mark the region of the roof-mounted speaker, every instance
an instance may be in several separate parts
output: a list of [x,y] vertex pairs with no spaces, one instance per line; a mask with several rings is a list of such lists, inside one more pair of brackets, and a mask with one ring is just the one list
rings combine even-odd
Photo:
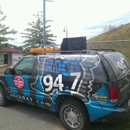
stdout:
[[86,37],[76,37],[72,38],[64,38],[62,42],[60,50],[62,51],[71,50],[86,50],[87,49],[86,46]]

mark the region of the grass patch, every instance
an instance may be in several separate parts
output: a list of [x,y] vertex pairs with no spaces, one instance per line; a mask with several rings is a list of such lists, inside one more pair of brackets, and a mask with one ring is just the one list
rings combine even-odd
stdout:
[[91,126],[89,130],[130,130],[130,117],[126,119],[121,122],[117,123],[91,123]]

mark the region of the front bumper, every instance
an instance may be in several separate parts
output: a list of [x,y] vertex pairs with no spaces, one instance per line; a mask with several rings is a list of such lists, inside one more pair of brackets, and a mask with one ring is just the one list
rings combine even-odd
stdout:
[[118,122],[123,120],[129,116],[130,114],[130,105],[128,105],[128,99],[126,102],[121,105],[117,107],[110,106],[108,107],[104,107],[98,104],[100,103],[97,103],[97,106],[95,102],[94,104],[91,102],[85,103],[86,106],[88,110],[89,116],[91,121],[96,122]]

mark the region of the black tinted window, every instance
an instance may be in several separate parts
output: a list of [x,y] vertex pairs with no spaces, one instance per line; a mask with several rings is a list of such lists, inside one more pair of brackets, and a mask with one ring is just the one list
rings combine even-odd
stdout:
[[21,74],[26,74],[31,75],[33,70],[34,60],[34,58],[32,57],[30,58],[24,58],[17,66],[16,65],[14,69],[16,74],[18,73]]
[[119,79],[120,79],[128,75],[129,72],[130,74],[129,70],[130,72],[130,63],[126,57],[125,56],[118,52],[115,52],[111,53],[105,54],[106,59],[108,60],[118,80]]
[[86,78],[88,78],[89,80],[87,81],[93,80],[99,82],[100,81],[101,82],[105,82],[106,80],[106,75],[104,71],[99,57],[97,56],[91,56],[89,57],[88,57],[81,63],[83,66],[86,73]]

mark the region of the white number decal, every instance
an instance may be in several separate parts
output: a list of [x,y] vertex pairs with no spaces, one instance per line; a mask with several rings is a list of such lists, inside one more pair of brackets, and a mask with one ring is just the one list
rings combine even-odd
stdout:
[[[44,91],[48,91],[47,92],[52,90],[53,84],[53,80],[52,76],[48,74],[49,75],[44,76],[43,81],[43,83],[47,86],[49,87],[44,89],[46,90]],[[47,81],[48,80],[50,81]]]
[[73,72],[75,73],[70,73],[70,76],[76,76],[75,80],[74,81],[71,88],[73,90],[75,90],[76,86],[81,74],[80,72]]
[[[62,74],[59,74],[56,78],[53,84],[53,77],[49,74],[45,76],[44,75],[43,81],[44,85],[49,87],[45,88],[45,91],[48,92],[52,90],[53,88],[54,85],[54,88],[59,88],[60,91],[63,91],[64,84],[62,82]],[[74,72],[69,74],[71,75],[69,76],[76,76],[76,78],[75,78],[71,88],[71,90],[75,90],[77,84],[79,80],[81,73],[79,72]]]
[[121,59],[121,60],[117,62],[118,67],[123,71],[123,75],[127,70],[128,68],[127,67],[125,63],[126,63],[125,59]]
[[62,91],[64,86],[62,83],[62,74],[59,74],[56,78],[54,82],[54,87],[59,87],[59,90]]

